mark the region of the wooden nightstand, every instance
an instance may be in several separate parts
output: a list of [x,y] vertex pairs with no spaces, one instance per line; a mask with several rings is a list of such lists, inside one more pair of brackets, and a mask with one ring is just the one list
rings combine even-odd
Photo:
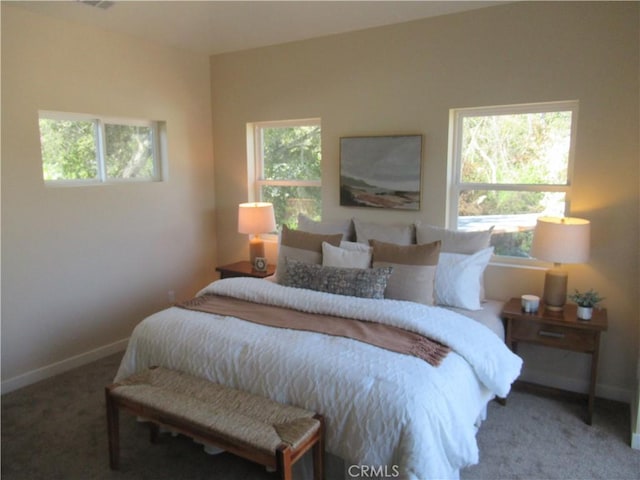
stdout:
[[249,261],[241,261],[238,262],[222,266],[216,268],[216,271],[220,272],[220,278],[244,277],[263,278],[274,274],[276,267],[273,265],[268,265],[266,272],[257,271]]
[[585,321],[578,319],[576,313],[576,305],[567,304],[562,312],[547,311],[541,303],[538,313],[530,314],[522,312],[521,298],[513,298],[503,307],[502,316],[507,322],[506,344],[512,351],[516,352],[518,342],[524,342],[591,354],[591,370],[586,423],[591,425],[593,413],[599,349],[600,333],[607,330],[608,325],[606,309],[594,309],[592,320]]

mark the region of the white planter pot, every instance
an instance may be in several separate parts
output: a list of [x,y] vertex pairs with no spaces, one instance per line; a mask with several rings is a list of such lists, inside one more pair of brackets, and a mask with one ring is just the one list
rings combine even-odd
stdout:
[[577,317],[583,320],[589,320],[592,318],[593,308],[591,307],[586,307],[578,306],[577,309]]

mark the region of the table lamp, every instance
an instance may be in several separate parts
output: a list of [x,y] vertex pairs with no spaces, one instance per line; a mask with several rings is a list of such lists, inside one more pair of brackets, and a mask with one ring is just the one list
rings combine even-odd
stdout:
[[553,217],[538,217],[534,233],[531,255],[538,259],[555,263],[554,267],[546,271],[543,297],[545,308],[554,311],[562,311],[566,301],[568,272],[562,269],[562,263],[584,263],[589,259],[590,237],[590,224],[588,220],[568,217],[561,218]]
[[263,202],[253,202],[251,203],[243,203],[239,205],[238,214],[238,233],[250,234],[250,260],[252,265],[255,265],[255,261],[256,257],[264,257],[264,243],[259,234],[272,232],[276,229],[276,225],[273,206],[271,203]]

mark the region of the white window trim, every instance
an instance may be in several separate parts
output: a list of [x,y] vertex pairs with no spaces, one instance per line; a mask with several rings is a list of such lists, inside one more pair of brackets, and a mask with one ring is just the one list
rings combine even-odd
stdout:
[[[266,180],[257,172],[264,172],[263,165],[264,164],[261,131],[263,128],[305,126],[310,126],[314,125],[321,126],[321,118],[306,118],[302,119],[297,119],[277,121],[266,121],[247,123],[247,175],[248,197],[248,202],[255,202],[262,201],[261,194],[261,187],[266,185],[287,186],[301,186],[322,187],[322,181],[300,180]],[[274,242],[278,242],[278,235],[272,234],[261,234],[260,237],[267,241]]]
[[[575,100],[564,101],[521,104],[498,106],[459,108],[450,110],[449,149],[446,213],[446,222],[447,228],[457,229],[458,219],[458,201],[461,192],[467,190],[537,191],[565,192],[565,216],[570,213],[571,194],[578,119],[579,101]],[[479,116],[486,116],[506,114],[518,114],[552,112],[567,111],[572,111],[571,135],[567,171],[567,182],[563,184],[521,184],[465,183],[461,182],[462,125],[464,118]],[[494,255],[491,264],[542,266],[547,264],[538,260],[527,258],[500,256]]]
[[249,135],[248,134],[249,143],[247,151],[253,154],[248,163],[253,167],[253,172],[249,167],[248,183],[249,201],[262,201],[261,196],[261,187],[269,185],[284,186],[301,186],[322,187],[321,180],[314,181],[308,180],[265,180],[262,176],[258,176],[258,172],[263,172],[264,159],[263,156],[263,148],[261,130],[265,128],[290,127],[303,125],[308,126],[314,125],[321,126],[321,118],[307,118],[290,120],[255,122],[248,125]]
[[[163,154],[166,150],[163,146],[165,133],[164,122],[149,120],[95,115],[83,113],[39,110],[38,117],[52,120],[91,121],[94,125],[96,140],[96,153],[97,177],[93,179],[65,179],[43,180],[46,186],[60,187],[132,183],[142,183],[161,182],[166,176],[166,160]],[[106,156],[105,129],[106,124],[147,127],[152,131],[152,154],[154,166],[154,173],[151,177],[139,178],[113,178],[107,177],[105,160]]]

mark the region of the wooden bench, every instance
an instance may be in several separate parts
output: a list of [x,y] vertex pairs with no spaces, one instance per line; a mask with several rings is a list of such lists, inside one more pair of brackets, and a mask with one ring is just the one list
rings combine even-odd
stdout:
[[289,405],[283,405],[269,399],[231,388],[176,371],[158,367],[153,367],[115,384],[106,387],[106,401],[110,465],[111,469],[119,469],[119,410],[123,409],[152,423],[151,438],[155,442],[159,425],[202,442],[210,444],[279,472],[282,479],[290,480],[292,476],[292,466],[304,453],[313,447],[313,461],[314,479],[319,480],[323,478],[324,433],[324,421],[322,415]]

